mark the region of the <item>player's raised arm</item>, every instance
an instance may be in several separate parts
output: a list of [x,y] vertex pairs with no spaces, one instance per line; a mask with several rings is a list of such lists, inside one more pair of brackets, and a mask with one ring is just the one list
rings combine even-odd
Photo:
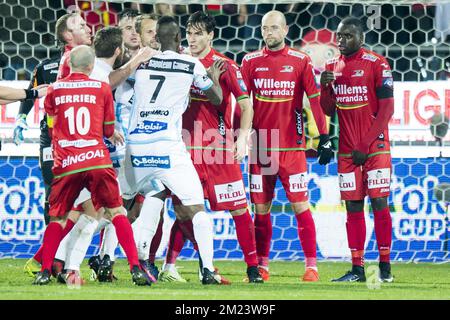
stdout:
[[4,103],[8,103],[26,99],[33,99],[41,97],[45,95],[47,91],[47,85],[43,85],[34,89],[20,89],[12,88],[4,86],[0,86],[0,102]]
[[111,72],[109,76],[109,81],[112,89],[114,89],[131,75],[141,63],[143,63],[147,61],[156,54],[159,52],[149,47],[145,47],[140,49],[139,49],[138,53],[129,61],[124,65],[117,69]]
[[320,105],[323,111],[326,115],[331,116],[334,114],[336,107],[336,102],[333,96],[332,87],[332,82],[335,80],[333,72],[329,70],[326,70],[322,72],[320,79],[321,89],[320,101]]
[[[223,99],[222,90],[221,85],[220,87],[219,79],[221,75],[226,69],[225,62],[222,60],[216,60],[211,67],[207,69],[207,73],[209,77],[212,81],[212,84],[208,85],[208,88],[203,90],[205,94],[212,104],[217,106],[221,104]],[[207,83],[206,79],[202,79],[206,81]]]

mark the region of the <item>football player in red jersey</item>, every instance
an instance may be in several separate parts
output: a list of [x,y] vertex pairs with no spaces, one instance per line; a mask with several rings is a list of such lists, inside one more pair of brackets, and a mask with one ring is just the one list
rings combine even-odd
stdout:
[[52,138],[54,160],[52,188],[49,201],[50,205],[50,222],[43,236],[42,265],[41,272],[37,274],[34,284],[43,285],[50,283],[50,272],[55,254],[59,244],[63,237],[66,217],[79,193],[83,188],[87,188],[91,193],[93,202],[96,208],[104,207],[116,229],[119,241],[127,255],[133,282],[139,285],[150,285],[148,278],[139,266],[136,246],[130,224],[125,214],[114,169],[107,148],[103,141],[104,136],[112,138],[114,131],[114,111],[113,100],[110,86],[106,83],[90,79],[89,75],[93,69],[95,56],[93,51],[88,46],[82,45],[73,49],[70,54],[71,73],[68,77],[51,85],[48,90],[44,104],[48,117],[49,134]]
[[260,269],[267,280],[269,278],[268,267],[272,230],[270,213],[276,180],[280,178],[296,217],[298,233],[305,256],[306,270],[301,280],[314,282],[319,280],[316,261],[316,235],[315,226],[309,206],[307,167],[305,152],[305,140],[302,116],[302,102],[305,92],[308,97],[317,127],[320,134],[319,150],[319,163],[326,164],[331,160],[332,152],[324,115],[320,107],[319,100],[320,91],[315,79],[310,57],[305,53],[289,47],[285,44],[288,28],[284,15],[278,11],[271,11],[263,16],[261,28],[265,45],[263,49],[247,54],[242,61],[241,71],[249,92],[253,94],[254,117],[253,124],[257,138],[250,156],[250,194],[256,210],[255,223],[257,250]]
[[[202,184],[205,198],[209,200],[211,210],[216,211],[228,210],[232,216],[236,227],[236,233],[238,241],[242,249],[247,267],[247,280],[252,283],[261,283],[263,280],[257,268],[258,264],[253,221],[247,208],[248,206],[240,165],[236,160],[242,160],[245,155],[248,137],[253,115],[253,109],[239,68],[235,62],[213,49],[211,43],[214,37],[215,21],[213,17],[199,10],[190,16],[187,22],[186,33],[190,54],[199,59],[206,69],[221,61],[225,62],[226,70],[220,77],[220,83],[224,97],[220,106],[213,105],[199,88],[193,86],[190,93],[191,101],[189,108],[183,115],[183,128],[186,134],[184,140]],[[161,281],[177,281],[180,277],[175,268],[175,260],[184,243],[183,234],[195,244],[191,221],[182,221],[177,219],[172,227],[169,246],[165,264],[160,276]],[[231,93],[235,97],[242,112],[239,132],[236,143],[234,143],[232,127],[232,106]],[[180,210],[179,200],[175,199],[175,211]]]
[[339,138],[338,167],[339,183],[342,199],[346,201],[347,221],[346,225],[348,242],[352,257],[352,270],[343,276],[332,281],[365,282],[364,263],[364,253],[366,234],[366,228],[364,214],[364,197],[369,196],[374,214],[375,231],[380,257],[380,282],[393,282],[390,264],[390,250],[392,239],[392,222],[388,204],[390,190],[391,160],[388,130],[388,123],[394,112],[393,81],[391,69],[385,58],[362,47],[364,41],[363,28],[359,19],[353,18],[346,18],[339,24],[336,35],[340,56],[327,62],[326,69],[321,75],[321,105],[325,113],[331,116],[337,108],[340,129]]

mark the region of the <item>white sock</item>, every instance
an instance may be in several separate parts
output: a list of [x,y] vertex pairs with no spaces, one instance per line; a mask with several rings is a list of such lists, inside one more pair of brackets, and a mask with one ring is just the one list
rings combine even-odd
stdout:
[[204,211],[200,211],[194,215],[192,220],[195,240],[197,241],[200,256],[203,264],[203,268],[206,268],[212,272],[214,272],[213,261],[214,248],[213,241],[213,228],[212,223],[208,215]]
[[67,250],[68,244],[68,240],[73,230],[73,227],[72,230],[63,238],[58,247],[58,249],[54,258],[62,261],[65,261],[66,257]]
[[168,264],[166,263],[164,264],[162,269],[165,271],[169,271],[176,270],[175,264]]
[[146,196],[139,216],[134,223],[138,223],[139,230],[135,236],[136,243],[138,252],[138,256],[139,260],[147,260],[149,257],[149,250],[151,243],[153,237],[156,232],[159,223],[160,217],[160,213],[164,205],[164,202],[158,198],[147,195]]
[[116,233],[115,226],[111,223],[105,227],[102,244],[100,251],[100,258],[103,259],[104,255],[108,254],[111,260],[111,261],[115,261],[115,251],[118,245],[118,239]]
[[111,223],[110,221],[104,218],[101,218],[99,222],[98,221],[98,225],[94,233],[95,234],[99,232],[103,229],[109,224]]
[[85,256],[95,231],[98,225],[98,221],[91,217],[86,215],[82,215],[74,226],[70,233],[70,237],[68,241],[66,260],[66,270],[72,270],[79,271],[82,262]]

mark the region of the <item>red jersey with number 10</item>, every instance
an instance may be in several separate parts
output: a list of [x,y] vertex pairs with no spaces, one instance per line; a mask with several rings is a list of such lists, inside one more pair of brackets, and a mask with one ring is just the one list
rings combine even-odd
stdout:
[[[333,71],[336,80],[332,83],[332,95],[336,101],[336,105],[339,122],[339,153],[343,156],[351,156],[351,152],[363,139],[369,131],[373,123],[378,112],[383,112],[380,108],[379,98],[386,97],[392,95],[393,85],[392,73],[389,65],[385,58],[367,49],[361,48],[358,52],[348,57],[343,55],[330,60],[326,64],[326,70]],[[380,135],[369,147],[369,154],[380,153],[388,153],[390,148],[389,144],[388,127],[386,127]],[[389,95],[384,92],[391,92]]]
[[[253,93],[253,106],[254,110],[253,127],[260,135],[259,142],[264,141],[262,130],[267,129],[267,149],[275,151],[305,150],[305,140],[302,116],[304,92],[310,100],[320,95],[320,89],[316,81],[311,60],[307,54],[287,46],[278,51],[272,51],[265,48],[261,50],[247,54],[243,59],[241,69],[242,74],[249,91]],[[272,141],[271,136],[273,129],[279,130],[279,143]],[[319,128],[319,131],[326,131],[326,128]]]
[[110,137],[114,131],[114,108],[111,87],[106,83],[94,80],[81,73],[72,73],[68,77],[56,82],[49,87],[44,103],[45,109],[49,117],[49,126],[52,130],[52,139],[54,163],[53,172],[56,178],[88,170],[113,167],[108,150],[103,141],[104,136]]

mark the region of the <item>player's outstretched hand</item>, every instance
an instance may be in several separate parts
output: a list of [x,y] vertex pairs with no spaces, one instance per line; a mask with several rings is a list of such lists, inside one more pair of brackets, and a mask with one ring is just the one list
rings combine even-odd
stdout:
[[324,71],[321,73],[320,82],[321,86],[326,86],[333,82],[335,79],[334,73],[331,71]]
[[42,84],[38,86],[33,89],[38,91],[38,97],[40,98],[46,95],[47,94],[47,90],[49,86],[49,84]]
[[225,62],[225,60],[221,59],[219,59],[215,61],[214,62],[207,70],[208,75],[214,82],[218,82],[220,77],[222,73],[226,71],[227,69]]
[[363,165],[367,159],[368,155],[362,152],[357,150],[353,150],[352,152],[352,156],[353,164],[358,165]]
[[24,142],[23,131],[28,129],[28,126],[26,120],[26,114],[19,114],[16,121],[15,126],[13,133],[13,140],[14,142],[17,146]]
[[124,137],[119,131],[115,130],[114,129],[114,134],[110,137],[108,139],[111,143],[117,146],[120,145],[124,145],[125,142]]
[[242,161],[245,156],[247,147],[247,137],[245,136],[239,136],[235,144],[234,149],[234,159],[240,162],[241,161]]
[[318,148],[318,154],[319,164],[324,165],[328,164],[331,160],[333,157],[333,153],[332,144],[328,134],[321,134],[320,137]]
[[142,49],[141,47],[136,55],[136,59],[138,59],[138,63],[142,63],[147,61],[160,52],[149,47],[143,47]]

